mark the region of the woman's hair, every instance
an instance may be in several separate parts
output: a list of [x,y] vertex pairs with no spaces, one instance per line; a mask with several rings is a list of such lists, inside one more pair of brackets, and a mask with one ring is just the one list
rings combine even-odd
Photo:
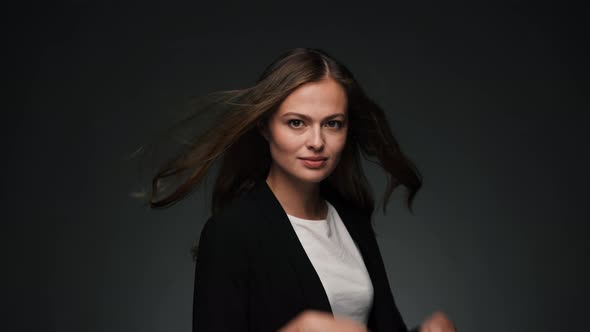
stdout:
[[[288,51],[280,56],[266,68],[254,86],[244,89],[218,92],[210,95],[211,99],[205,103],[197,103],[194,107],[192,118],[213,108],[223,109],[223,114],[214,119],[201,134],[190,138],[185,149],[161,165],[153,178],[149,204],[153,208],[168,207],[180,201],[199,185],[215,162],[219,160],[220,164],[215,180],[212,197],[211,213],[216,214],[224,206],[242,193],[252,188],[256,181],[266,178],[272,161],[267,141],[262,136],[260,131],[290,93],[304,84],[330,78],[339,83],[346,91],[349,126],[345,145],[339,163],[334,170],[320,185],[322,191],[334,191],[348,202],[370,214],[374,211],[374,202],[369,185],[362,168],[360,156],[381,166],[387,174],[388,182],[384,194],[383,211],[393,191],[401,184],[407,188],[407,205],[410,210],[415,196],[422,183],[421,175],[414,165],[404,154],[392,133],[384,111],[366,95],[349,70],[323,50],[310,48],[297,48]],[[164,183],[172,179],[177,180],[171,191],[165,192],[171,186]]]

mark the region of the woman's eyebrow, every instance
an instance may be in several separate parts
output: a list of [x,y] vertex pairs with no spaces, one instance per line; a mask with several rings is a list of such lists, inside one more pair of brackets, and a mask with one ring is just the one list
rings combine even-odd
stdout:
[[[308,116],[303,114],[292,112],[288,112],[284,114],[283,113],[283,117],[290,116],[298,116],[306,120],[310,120],[312,119]],[[333,119],[331,118],[341,117],[345,118],[345,114],[343,113],[335,113],[324,118],[324,120]]]

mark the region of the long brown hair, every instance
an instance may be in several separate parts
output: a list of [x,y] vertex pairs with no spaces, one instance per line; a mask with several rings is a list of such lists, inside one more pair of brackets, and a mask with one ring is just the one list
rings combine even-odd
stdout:
[[[198,136],[190,138],[185,149],[162,164],[153,178],[149,202],[152,208],[168,207],[180,201],[198,186],[216,161],[221,161],[215,180],[212,197],[211,213],[215,214],[233,199],[252,188],[256,181],[266,178],[272,161],[267,143],[260,133],[260,128],[265,126],[268,120],[288,95],[303,84],[318,81],[329,77],[342,85],[347,96],[349,127],[346,143],[338,166],[320,185],[322,190],[334,191],[350,203],[370,214],[374,211],[374,200],[362,168],[360,156],[381,166],[387,174],[388,182],[383,198],[383,212],[392,193],[400,184],[407,188],[406,202],[410,211],[415,196],[422,184],[422,177],[413,163],[405,156],[391,131],[384,111],[366,95],[349,70],[323,50],[310,48],[295,48],[281,55],[266,68],[254,86],[238,90],[224,91],[213,94],[207,105],[196,103],[194,114],[203,113],[213,106],[224,109],[223,115],[218,117]],[[172,186],[164,184],[172,178],[177,182],[168,193],[164,191]]]

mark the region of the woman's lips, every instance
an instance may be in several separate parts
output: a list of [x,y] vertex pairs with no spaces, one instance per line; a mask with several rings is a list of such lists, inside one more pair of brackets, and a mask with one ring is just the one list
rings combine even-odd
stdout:
[[303,165],[309,168],[319,168],[323,166],[326,162],[326,159],[319,160],[301,159]]

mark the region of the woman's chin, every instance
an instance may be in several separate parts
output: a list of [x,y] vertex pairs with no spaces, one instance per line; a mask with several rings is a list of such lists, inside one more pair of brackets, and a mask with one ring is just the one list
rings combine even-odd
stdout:
[[329,173],[325,172],[317,172],[314,174],[300,174],[297,178],[304,182],[315,183],[319,183],[326,179],[329,175]]

